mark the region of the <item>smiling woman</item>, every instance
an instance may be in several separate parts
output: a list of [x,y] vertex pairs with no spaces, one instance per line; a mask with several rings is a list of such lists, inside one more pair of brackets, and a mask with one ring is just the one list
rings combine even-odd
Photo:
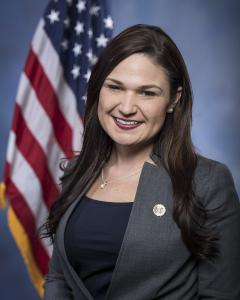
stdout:
[[84,126],[83,145],[80,153],[73,158],[67,166],[62,181],[62,192],[52,207],[42,235],[52,237],[54,248],[45,285],[45,299],[112,300],[154,300],[240,299],[239,277],[240,273],[240,206],[231,173],[224,164],[204,157],[196,152],[191,139],[192,101],[191,85],[184,61],[176,45],[167,34],[158,27],[146,25],[136,25],[125,30],[113,39],[105,49],[94,67],[89,81]]
[[143,54],[133,54],[119,63],[107,77],[100,91],[98,110],[98,117],[102,127],[118,148],[118,150],[128,151],[126,146],[130,147],[131,151],[135,148],[135,152],[139,151],[152,143],[155,136],[160,130],[165,120],[166,113],[170,112],[181,96],[180,92],[176,94],[176,98],[173,104],[170,98],[170,86],[166,73],[161,66],[157,65],[147,56]]

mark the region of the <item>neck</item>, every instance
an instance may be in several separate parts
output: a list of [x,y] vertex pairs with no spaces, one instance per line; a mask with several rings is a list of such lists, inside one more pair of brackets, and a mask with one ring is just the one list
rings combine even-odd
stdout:
[[144,164],[145,161],[150,160],[149,156],[150,156],[153,146],[152,144],[140,149],[135,149],[132,147],[128,147],[120,145],[115,144],[112,151],[108,164],[110,166],[114,166],[117,168],[125,169],[129,170],[129,169],[138,167]]

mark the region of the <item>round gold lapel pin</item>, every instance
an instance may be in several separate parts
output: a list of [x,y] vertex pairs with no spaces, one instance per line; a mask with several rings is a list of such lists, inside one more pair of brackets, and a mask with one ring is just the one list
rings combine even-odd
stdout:
[[153,208],[153,213],[157,216],[162,216],[166,213],[166,209],[164,205],[160,204],[156,204]]

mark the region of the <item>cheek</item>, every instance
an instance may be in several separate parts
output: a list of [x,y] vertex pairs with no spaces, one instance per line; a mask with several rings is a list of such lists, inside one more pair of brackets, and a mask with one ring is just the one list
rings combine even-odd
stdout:
[[104,108],[104,94],[101,89],[99,96],[98,109],[98,116],[100,119],[102,112],[103,114]]
[[108,111],[110,109],[111,103],[109,95],[107,91],[105,90],[107,89],[102,88],[100,91],[99,97],[99,101],[98,108],[100,112],[100,110],[103,111]]
[[[165,121],[166,115],[166,111],[167,107],[163,107],[161,106],[157,111],[157,108],[149,114],[150,118],[150,121],[152,129],[154,129],[154,131],[158,131],[163,125]],[[159,111],[158,112],[158,113],[155,112]]]
[[98,118],[100,122],[101,125],[104,125],[102,124],[103,120],[103,116],[104,112],[102,105],[102,103],[99,98],[98,108],[97,112],[98,114]]
[[104,124],[106,120],[107,114],[108,113],[110,109],[109,105],[110,101],[108,101],[108,97],[107,97],[106,93],[101,90],[99,95],[98,110],[98,118],[102,127],[105,127]]

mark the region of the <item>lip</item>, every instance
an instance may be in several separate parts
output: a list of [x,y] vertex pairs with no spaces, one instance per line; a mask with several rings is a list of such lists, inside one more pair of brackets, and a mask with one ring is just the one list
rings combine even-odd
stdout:
[[135,129],[137,127],[141,126],[142,122],[138,124],[134,125],[124,125],[117,122],[116,117],[113,117],[113,119],[116,125],[121,129],[128,130]]

